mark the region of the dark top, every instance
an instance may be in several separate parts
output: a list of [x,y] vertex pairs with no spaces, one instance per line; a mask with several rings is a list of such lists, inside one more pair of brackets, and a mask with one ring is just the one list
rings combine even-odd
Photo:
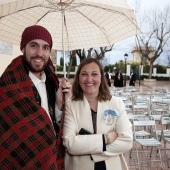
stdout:
[[[96,125],[97,119],[97,112],[95,112],[91,109],[92,118],[94,133],[96,134],[97,129]],[[106,170],[106,168],[105,161],[99,161],[101,162],[96,162],[95,165],[94,170]],[[102,136],[103,140],[103,151],[106,151],[106,147],[104,135]]]
[[118,71],[115,75],[114,80],[114,86],[117,87],[123,87],[123,77],[122,73],[118,73]]
[[[46,83],[45,81],[47,93],[48,105],[50,116],[55,130],[56,134],[57,137],[59,132],[59,127],[57,122],[55,118],[55,104],[56,100],[55,97],[55,93],[54,93],[56,90],[54,85],[53,82],[52,83],[48,77],[46,77]],[[32,82],[32,84],[33,90],[37,104],[39,104],[41,107],[41,99],[37,89],[36,88]]]

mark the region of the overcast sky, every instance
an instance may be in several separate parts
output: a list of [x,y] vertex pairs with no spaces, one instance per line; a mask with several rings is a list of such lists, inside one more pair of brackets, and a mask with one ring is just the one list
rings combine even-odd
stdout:
[[[127,53],[128,55],[128,59],[126,60],[132,60],[132,56],[131,52],[133,47],[133,43],[128,43],[131,41],[135,42],[134,37],[131,37],[127,39],[115,44],[112,52],[108,52],[107,54],[108,64],[115,64],[115,62],[119,62],[120,60],[124,60],[124,54]],[[141,3],[140,9],[143,11],[150,9],[160,9],[166,7],[168,4],[170,7],[170,0],[126,0],[126,1],[135,11],[135,3],[138,4],[135,2],[139,1],[140,5]],[[159,57],[157,61],[158,62],[162,64],[165,60],[164,61],[164,56],[160,57]],[[57,60],[57,64],[60,64],[60,58],[58,55]],[[68,58],[65,59],[68,60]],[[67,60],[66,62],[68,62]]]
[[[170,0],[138,0],[136,1],[141,1],[141,7],[146,9],[149,8],[163,8],[167,5],[170,5]],[[134,1],[136,0],[129,0],[126,2],[131,1],[129,2],[131,6],[133,2]]]
[[[108,62],[109,60],[110,64],[114,64],[115,62],[119,62],[120,60],[124,60],[124,54],[127,53],[128,53],[128,60],[132,60],[132,56],[131,51],[133,47],[132,46],[133,43],[129,43],[130,41],[134,41],[134,38],[132,37],[115,44],[114,46],[114,50],[108,54]],[[170,6],[170,0],[127,0],[127,2],[135,11],[135,1],[139,1],[140,5],[141,3],[140,9],[141,11],[151,9],[162,9],[168,5]],[[164,57],[163,55],[162,57],[158,58],[157,62],[163,64],[165,55]]]

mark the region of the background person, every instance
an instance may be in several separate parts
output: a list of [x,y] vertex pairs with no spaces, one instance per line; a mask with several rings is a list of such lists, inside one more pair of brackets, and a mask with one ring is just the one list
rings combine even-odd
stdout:
[[131,149],[133,141],[132,126],[126,114],[125,107],[123,101],[119,98],[111,96],[105,77],[101,64],[95,58],[90,58],[83,61],[79,66],[73,83],[72,92],[73,96],[66,104],[66,112],[64,124],[63,129],[63,143],[66,148],[67,152],[65,159],[65,166],[66,170],[114,170],[127,170],[128,168],[125,161],[123,157],[123,153]]
[[114,79],[114,86],[117,87],[123,87],[123,76],[120,68],[116,73]]
[[130,79],[129,86],[135,86],[136,76],[136,72],[135,74],[134,69],[131,69]]
[[40,169],[47,170],[58,169],[57,160],[57,152],[56,148],[57,141],[57,137],[59,130],[58,122],[61,117],[62,100],[63,92],[65,92],[66,100],[71,96],[71,85],[67,79],[63,78],[59,87],[59,80],[55,74],[55,70],[50,59],[50,54],[52,46],[52,39],[50,33],[42,26],[35,25],[26,28],[22,34],[20,46],[23,55],[16,58],[11,62],[2,75],[0,79],[0,92],[1,96],[0,103],[0,114],[1,118],[0,131],[1,136],[0,143],[1,156],[0,157],[0,165],[1,169],[35,169],[33,170]]
[[111,87],[111,77],[110,68],[106,73],[105,75],[108,86]]

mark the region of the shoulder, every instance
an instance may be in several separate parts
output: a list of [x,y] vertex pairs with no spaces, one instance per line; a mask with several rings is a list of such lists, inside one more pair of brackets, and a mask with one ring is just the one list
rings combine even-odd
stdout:
[[83,107],[85,107],[88,103],[86,98],[85,98],[82,100],[75,101],[70,98],[70,100],[69,98],[66,102],[66,107],[72,109]]
[[80,101],[73,101],[70,97],[66,102],[66,106],[70,107],[70,106],[74,105],[78,102]]
[[111,103],[117,107],[123,106],[124,104],[121,98],[113,96],[112,97],[110,101]]
[[111,101],[114,102],[112,101],[117,102],[118,102],[122,100],[120,97],[112,96]]

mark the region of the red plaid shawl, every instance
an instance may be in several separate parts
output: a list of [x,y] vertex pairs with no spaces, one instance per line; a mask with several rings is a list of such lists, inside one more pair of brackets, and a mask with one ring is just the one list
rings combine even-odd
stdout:
[[[62,132],[62,128],[61,128],[58,141],[56,139],[53,126],[48,116],[42,108],[36,103],[30,79],[29,78],[23,65],[22,57],[20,56],[12,61],[3,74],[0,79],[0,169],[6,170],[15,170],[27,169],[34,170],[38,169],[47,170],[59,170],[64,169],[64,163],[63,159],[64,153],[64,148],[62,144],[61,136]],[[49,76],[55,83],[57,90],[58,88],[58,79],[54,73],[51,59],[47,68],[45,71],[47,76]],[[63,118],[62,121],[63,124]]]

